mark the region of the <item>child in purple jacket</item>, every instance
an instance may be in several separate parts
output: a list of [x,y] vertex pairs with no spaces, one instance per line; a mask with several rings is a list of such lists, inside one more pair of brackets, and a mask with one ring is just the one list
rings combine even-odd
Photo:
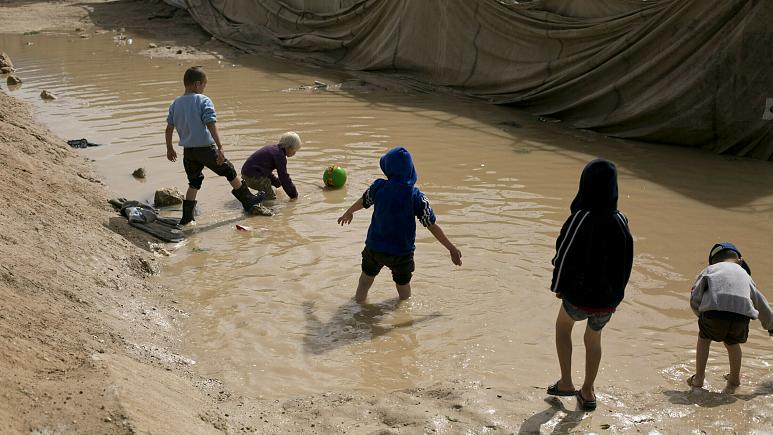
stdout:
[[[267,145],[254,152],[245,162],[242,167],[241,172],[243,178],[249,187],[255,190],[262,191],[266,194],[265,199],[270,200],[277,199],[273,187],[282,187],[290,199],[297,199],[298,192],[287,170],[287,158],[295,155],[302,145],[299,135],[294,132],[286,132],[279,138],[279,144]],[[273,175],[273,171],[277,171],[277,175]]]

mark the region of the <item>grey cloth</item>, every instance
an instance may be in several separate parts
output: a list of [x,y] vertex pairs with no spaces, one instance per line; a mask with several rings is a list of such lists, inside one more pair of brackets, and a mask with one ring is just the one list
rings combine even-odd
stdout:
[[709,266],[700,273],[693,287],[690,302],[691,308],[696,315],[709,311],[720,311],[736,313],[754,319],[759,319],[765,329],[773,331],[773,312],[768,302],[762,293],[758,291],[754,282],[749,274],[739,265],[733,262],[721,262]]
[[207,31],[223,41],[255,54],[284,48],[283,56],[335,65],[348,70],[381,71],[416,88],[430,91],[441,85],[494,103],[516,105],[536,114],[559,119],[576,128],[593,129],[610,136],[704,148],[719,152],[764,159],[773,159],[773,122],[764,119],[767,98],[773,97],[773,76],[770,72],[773,51],[773,0],[542,0],[511,2],[480,0],[187,0],[190,14]]
[[153,210],[148,208],[142,207],[126,207],[123,211],[130,223],[151,223],[155,221],[158,217],[157,213]]

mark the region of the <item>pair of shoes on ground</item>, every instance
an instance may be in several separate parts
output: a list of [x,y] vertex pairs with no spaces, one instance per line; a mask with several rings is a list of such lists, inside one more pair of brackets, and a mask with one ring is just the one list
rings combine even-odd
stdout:
[[560,390],[557,382],[547,388],[547,394],[554,396],[565,396],[563,397],[575,396],[577,399],[579,407],[584,411],[592,411],[596,409],[597,404],[595,399],[590,400],[583,398],[581,390]]

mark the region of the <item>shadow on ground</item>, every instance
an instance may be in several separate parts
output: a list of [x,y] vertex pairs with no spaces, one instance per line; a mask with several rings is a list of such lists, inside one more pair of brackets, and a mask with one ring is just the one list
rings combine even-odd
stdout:
[[315,304],[312,300],[304,302],[303,307],[306,321],[303,345],[305,351],[314,354],[322,354],[343,346],[374,339],[398,329],[412,327],[418,323],[433,319],[441,316],[439,312],[403,321],[398,323],[380,324],[384,317],[400,307],[400,300],[396,298],[376,304],[358,304],[352,300],[340,306],[327,322],[321,321],[315,312]]

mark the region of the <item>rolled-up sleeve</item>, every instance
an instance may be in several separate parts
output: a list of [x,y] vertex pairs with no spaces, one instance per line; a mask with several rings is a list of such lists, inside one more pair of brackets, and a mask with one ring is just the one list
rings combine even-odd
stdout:
[[206,125],[216,121],[216,114],[214,105],[212,101],[207,97],[203,97],[201,104],[202,122]]

